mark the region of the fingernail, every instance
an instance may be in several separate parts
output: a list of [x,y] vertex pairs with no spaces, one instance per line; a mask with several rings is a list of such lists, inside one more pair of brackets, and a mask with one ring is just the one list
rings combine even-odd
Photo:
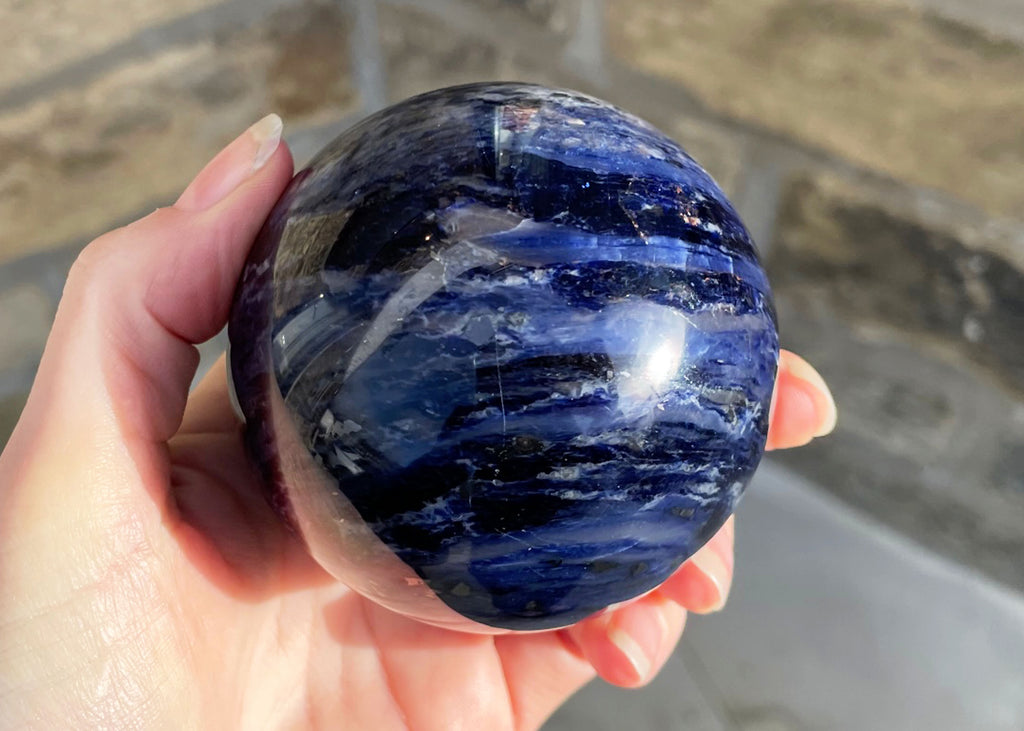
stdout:
[[631,665],[637,676],[637,681],[645,680],[651,671],[651,663],[640,645],[627,632],[620,628],[611,628],[608,633],[608,639],[623,655]]
[[257,150],[253,159],[251,170],[254,172],[263,167],[273,154],[279,145],[283,128],[282,118],[272,112],[251,126],[248,131],[257,144]]
[[801,359],[793,358],[788,365],[790,373],[795,377],[811,385],[818,394],[823,397],[815,399],[818,410],[823,410],[821,427],[813,436],[818,437],[825,436],[833,431],[837,422],[837,408],[830,390],[821,375],[811,366]]
[[731,573],[724,561],[715,551],[708,549],[699,551],[689,561],[716,587],[719,599],[705,610],[711,612],[721,610],[726,604],[731,583]]

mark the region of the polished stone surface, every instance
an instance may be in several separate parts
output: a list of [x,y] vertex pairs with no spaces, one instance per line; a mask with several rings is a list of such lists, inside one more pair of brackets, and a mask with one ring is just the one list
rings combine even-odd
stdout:
[[589,97],[527,85],[490,84],[435,91],[378,113],[338,138],[299,174],[266,224],[249,259],[230,322],[231,373],[253,453],[263,468],[274,505],[300,531],[317,560],[352,587],[394,609],[445,626],[535,629],[563,626],[655,587],[713,534],[731,512],[762,455],[777,355],[777,339],[769,289],[748,234],[717,186],[677,145],[637,118]]

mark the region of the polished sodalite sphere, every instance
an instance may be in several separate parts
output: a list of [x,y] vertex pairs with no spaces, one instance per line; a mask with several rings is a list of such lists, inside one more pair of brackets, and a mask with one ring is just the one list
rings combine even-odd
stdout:
[[341,135],[297,175],[264,226],[247,263],[230,320],[230,372],[252,455],[262,469],[271,501],[324,567],[352,588],[387,607],[437,625],[474,631],[533,630],[565,626],[654,588],[713,535],[733,510],[762,455],[779,348],[769,287],[749,235],[717,185],[677,144],[643,121],[592,97],[538,86],[500,83],[463,86],[428,93],[383,110]]

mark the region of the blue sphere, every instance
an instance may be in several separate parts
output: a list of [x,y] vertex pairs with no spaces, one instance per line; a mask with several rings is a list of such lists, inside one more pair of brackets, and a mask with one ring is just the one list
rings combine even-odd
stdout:
[[322,565],[357,591],[399,612],[442,626],[482,631],[560,628],[656,587],[711,537],[731,513],[763,454],[779,346],[769,286],[748,233],[718,186],[681,147],[645,122],[604,102],[575,92],[522,84],[490,83],[444,89],[412,98],[375,114],[337,138],[297,175],[260,232],[239,287],[230,322],[230,372],[251,452],[263,471],[270,500]]

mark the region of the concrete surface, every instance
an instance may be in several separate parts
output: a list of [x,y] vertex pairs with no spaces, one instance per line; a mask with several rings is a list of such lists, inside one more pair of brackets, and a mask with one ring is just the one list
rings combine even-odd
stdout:
[[583,690],[547,724],[544,731],[654,730],[687,729],[723,731],[875,731],[1019,731],[1024,728],[1024,595],[1015,594],[932,554],[820,492],[788,470],[770,462],[763,465],[739,511],[736,584],[727,609],[715,617],[691,617],[682,644],[661,676],[647,689],[626,692],[597,682]]

